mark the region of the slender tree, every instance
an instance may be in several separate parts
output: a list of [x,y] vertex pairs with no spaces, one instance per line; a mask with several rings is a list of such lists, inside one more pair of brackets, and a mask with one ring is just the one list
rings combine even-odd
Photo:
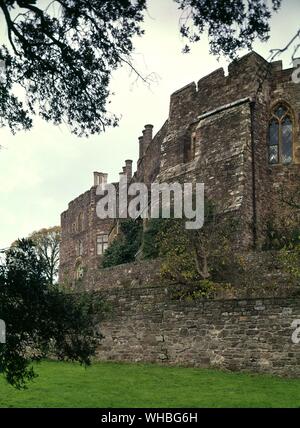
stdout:
[[48,228],[44,228],[38,231],[32,233],[29,238],[32,240],[35,245],[36,251],[39,258],[41,258],[44,263],[45,269],[45,273],[46,277],[50,284],[53,284],[57,277],[59,265],[59,255],[60,241],[61,231],[59,226]]

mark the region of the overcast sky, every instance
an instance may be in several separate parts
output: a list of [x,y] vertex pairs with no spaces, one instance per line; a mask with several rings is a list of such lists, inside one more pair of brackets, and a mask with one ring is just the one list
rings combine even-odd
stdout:
[[[206,39],[192,47],[192,52],[186,56],[181,53],[183,45],[178,29],[179,13],[173,0],[149,0],[149,8],[144,25],[147,34],[135,41],[136,53],[134,57],[136,65],[144,74],[155,73],[157,78],[149,90],[142,82],[137,83],[135,77],[129,74],[129,70],[121,69],[114,74],[111,86],[114,94],[111,110],[122,116],[119,127],[108,131],[104,134],[88,138],[79,138],[71,134],[66,126],[57,127],[38,120],[31,131],[21,132],[14,136],[5,128],[0,129],[0,145],[5,146],[0,152],[0,249],[6,247],[17,238],[25,237],[34,230],[59,224],[61,212],[67,208],[68,202],[92,186],[92,171],[100,171],[109,173],[109,181],[117,180],[119,172],[125,159],[133,159],[135,169],[138,152],[138,138],[145,123],[152,123],[156,133],[167,118],[170,94],[181,87],[204,76],[222,65],[227,70],[228,63],[223,58],[219,61],[208,53],[208,44]],[[273,19],[270,41],[266,44],[256,43],[255,50],[267,59],[270,49],[283,46],[295,33],[299,25],[300,7],[300,0],[283,0],[283,7]],[[289,57],[285,55],[283,64],[286,68],[290,66]],[[0,27],[3,32],[3,21],[0,17]]]

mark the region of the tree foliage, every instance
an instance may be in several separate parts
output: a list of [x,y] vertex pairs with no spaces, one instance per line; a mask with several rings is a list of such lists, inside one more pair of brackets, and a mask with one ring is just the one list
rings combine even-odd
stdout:
[[195,230],[189,230],[185,228],[185,219],[166,219],[160,220],[160,229],[156,235],[155,240],[159,249],[159,254],[163,259],[161,271],[163,277],[176,283],[187,284],[200,283],[204,281],[217,280],[224,280],[226,276],[226,271],[232,268],[234,261],[233,242],[237,226],[235,222],[222,213],[217,214],[216,209],[208,200],[205,205],[205,220],[202,228]]
[[282,185],[279,189],[279,199],[286,209],[286,213],[280,217],[276,224],[277,224],[276,232],[280,237],[279,242],[281,243],[279,255],[279,260],[284,271],[288,273],[292,281],[299,285],[300,283],[300,173],[293,174],[293,182],[286,186]]
[[134,261],[137,253],[141,244],[142,234],[142,224],[139,219],[135,220],[127,219],[120,222],[120,232],[118,237],[114,239],[112,243],[105,252],[103,256],[102,262],[102,266],[104,268],[122,264],[127,263]]
[[[133,48],[131,39],[134,35],[142,34],[139,25],[143,18],[142,11],[145,5],[145,0],[59,0],[50,2],[45,10],[37,6],[37,0],[0,0],[0,6],[6,22],[10,45],[10,49],[3,45],[0,50],[0,58],[6,62],[6,82],[0,86],[0,116],[3,124],[7,124],[13,129],[23,128],[28,129],[32,124],[32,114],[37,113],[44,119],[55,124],[68,123],[74,133],[80,135],[99,132],[112,125],[117,125],[116,117],[107,111],[108,89],[111,73],[117,66],[126,61]],[[14,94],[14,87],[16,83],[22,86],[26,95],[26,107]]]
[[61,231],[59,226],[49,228],[45,228],[38,231],[32,233],[29,238],[33,241],[38,257],[42,259],[45,267],[45,273],[46,277],[50,284],[53,284],[58,275],[59,263],[59,253],[60,243]]
[[[279,260],[284,271],[284,272],[288,273],[293,283],[299,286],[300,284],[300,243],[295,244],[291,244],[284,247],[279,253]],[[300,234],[299,236],[299,242],[300,240]]]
[[281,216],[276,217],[276,212],[267,220],[264,230],[265,240],[262,246],[262,250],[281,250],[288,247],[296,245],[300,243],[300,227],[299,222],[295,221],[294,216],[286,214]]
[[75,294],[66,294],[56,286],[50,285],[45,273],[44,261],[38,258],[32,241],[28,240],[21,240],[15,246],[7,251],[5,262],[0,268],[0,318],[6,323],[6,343],[0,345],[0,372],[3,373],[9,383],[19,388],[24,386],[28,380],[32,379],[35,375],[31,365],[32,361],[38,361],[49,355],[62,360],[78,361],[83,364],[89,364],[101,336],[98,331],[98,324],[101,311],[101,302],[94,300],[91,295],[76,296]]
[[[199,41],[204,31],[208,32],[211,53],[219,55],[224,54],[232,59],[240,49],[251,49],[253,42],[257,39],[264,41],[268,40],[270,28],[269,21],[271,17],[272,11],[276,11],[281,7],[282,0],[273,0],[270,2],[266,0],[249,0],[246,2],[242,0],[229,1],[219,0],[174,0],[179,4],[179,8],[183,10],[181,33],[191,43]],[[187,44],[185,51],[190,50]]]
[[300,211],[300,173],[295,173],[293,176],[293,182],[288,184],[290,185],[288,186],[281,185],[279,189],[279,197],[282,203],[294,210],[294,214],[298,213],[299,215]]
[[160,253],[160,242],[159,237],[163,230],[167,227],[165,219],[161,218],[153,219],[149,219],[148,224],[144,231],[143,235],[142,250],[142,254],[144,259],[153,259],[159,257]]
[[[29,129],[32,125],[33,116],[37,114],[46,120],[56,124],[66,123],[76,135],[87,135],[103,131],[108,126],[115,126],[118,120],[114,114],[108,111],[111,73],[122,64],[126,64],[141,78],[130,57],[134,49],[132,41],[134,36],[144,34],[141,25],[148,4],[147,0],[49,0],[44,8],[35,0],[0,0],[0,10],[7,29],[8,42],[0,47],[0,60],[4,61],[6,66],[6,76],[4,80],[0,79],[0,126],[9,126],[12,131],[24,128]],[[181,34],[190,42],[197,42],[203,34],[207,32],[211,53],[234,57],[239,49],[246,48],[250,49],[255,38],[265,41],[268,37],[271,12],[279,9],[282,0],[272,0],[270,7],[267,0],[236,0],[174,0],[182,11]],[[16,86],[21,86],[24,93],[24,101],[17,95]]]
[[286,181],[278,187],[276,194],[277,205],[270,213],[265,225],[265,230],[264,230],[266,238],[263,248],[265,250],[280,250],[284,248],[289,248],[300,244],[300,173],[294,173],[292,176],[292,180]]

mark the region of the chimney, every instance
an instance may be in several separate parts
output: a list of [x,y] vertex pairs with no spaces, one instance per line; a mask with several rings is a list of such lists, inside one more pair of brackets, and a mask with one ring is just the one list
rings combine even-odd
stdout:
[[144,126],[146,127],[145,128],[143,132],[143,153],[145,153],[148,147],[152,141],[153,135],[153,125],[149,124],[148,124]]
[[125,170],[124,172],[126,173],[128,181],[130,181],[132,177],[132,165],[133,161],[131,160],[126,160],[125,163]]
[[143,140],[143,136],[141,136],[138,138],[139,142],[139,159],[141,159],[143,157],[144,153]]
[[95,172],[94,173],[94,186],[104,185],[108,183],[107,182],[108,174],[107,173]]

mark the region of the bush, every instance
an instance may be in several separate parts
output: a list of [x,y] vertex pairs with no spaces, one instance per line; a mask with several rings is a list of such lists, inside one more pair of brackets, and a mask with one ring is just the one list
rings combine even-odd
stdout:
[[234,268],[236,268],[235,255],[232,243],[233,232],[236,230],[236,225],[231,219],[224,216],[215,214],[214,209],[209,203],[207,203],[204,226],[200,229],[196,230],[186,230],[184,219],[174,219],[166,220],[158,235],[157,239],[159,242],[159,254],[163,259],[161,269],[162,277],[176,283],[188,285],[194,284],[199,286],[201,290],[204,290],[203,284],[207,281],[220,282],[227,282],[228,273]]
[[297,284],[299,284],[300,282],[300,244],[296,244],[294,245],[290,244],[290,245],[283,248],[279,253],[279,259],[281,263],[283,270],[289,274],[291,278],[291,280]]
[[167,225],[165,219],[150,219],[148,223],[147,227],[143,235],[143,259],[153,259],[159,257],[160,253],[160,235],[164,229]]
[[289,218],[281,218],[279,223],[274,221],[273,219],[268,221],[266,224],[265,233],[266,238],[262,248],[264,250],[281,250],[290,246],[290,245],[294,246],[300,243],[300,229],[299,225],[294,225],[294,218],[291,222]]
[[0,267],[0,318],[6,322],[6,342],[0,345],[0,373],[3,373],[9,383],[19,388],[24,387],[27,381],[33,379],[35,374],[31,366],[32,362],[40,360],[50,355],[61,360],[78,361],[83,364],[90,364],[92,358],[95,354],[101,335],[98,330],[100,315],[102,311],[102,302],[90,294],[68,294],[55,285],[49,284],[49,280],[45,272],[44,260],[38,258],[34,244],[29,240],[23,240],[15,243],[13,247],[6,252],[5,258]]
[[102,267],[105,268],[122,264],[131,262],[135,260],[135,257],[141,245],[142,235],[142,223],[140,219],[134,220],[130,219],[126,219],[120,223],[120,228],[121,232],[119,237],[116,238],[105,252],[103,256]]

